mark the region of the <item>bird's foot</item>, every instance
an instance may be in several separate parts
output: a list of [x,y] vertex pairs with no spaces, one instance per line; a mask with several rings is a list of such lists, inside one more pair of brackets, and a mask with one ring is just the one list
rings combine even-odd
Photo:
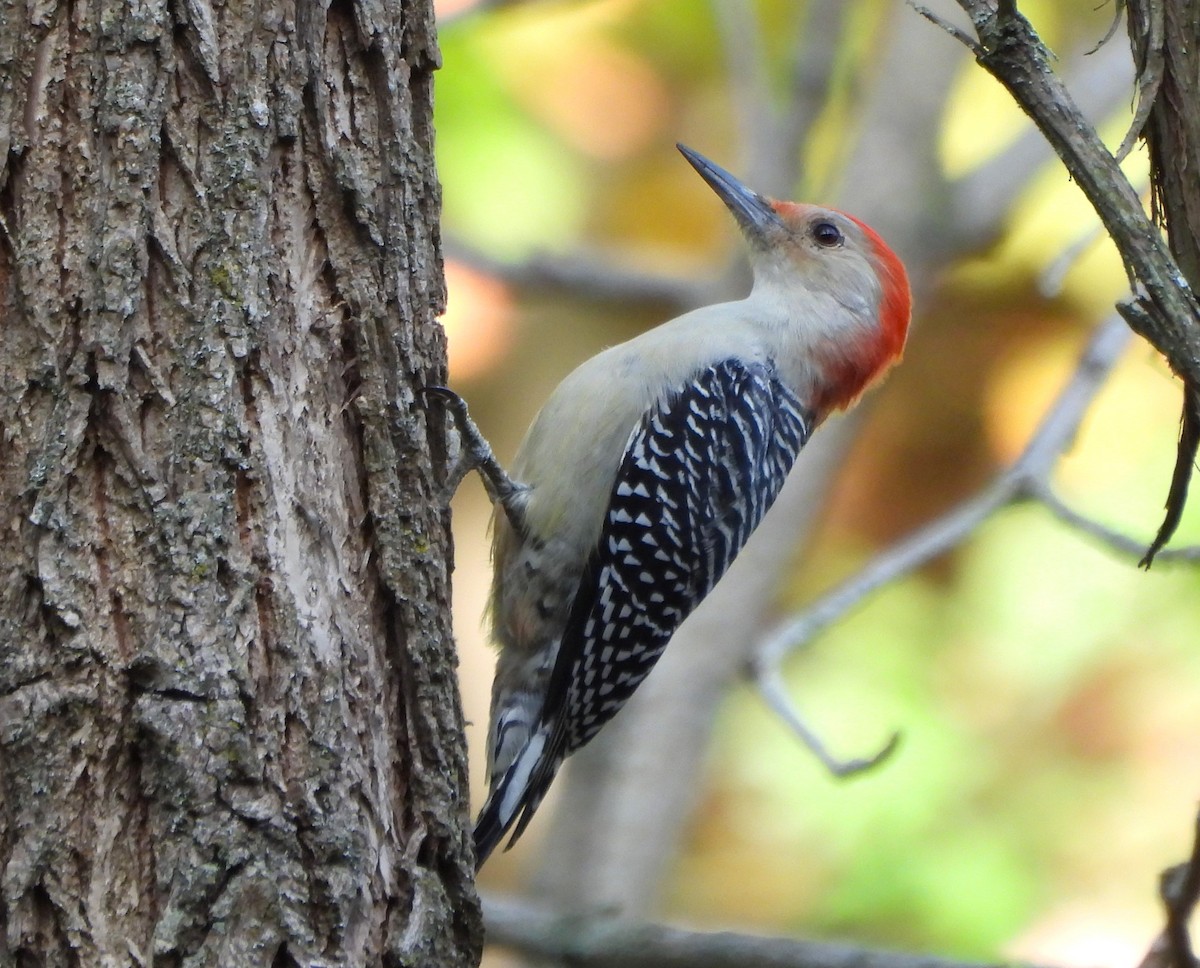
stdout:
[[525,526],[523,509],[529,486],[513,480],[496,459],[492,448],[471,417],[466,403],[461,396],[445,387],[432,386],[423,388],[422,395],[441,404],[450,414],[459,438],[458,453],[448,470],[441,500],[447,506],[463,480],[470,471],[477,470],[493,503],[502,507],[511,524],[518,533],[525,534]]

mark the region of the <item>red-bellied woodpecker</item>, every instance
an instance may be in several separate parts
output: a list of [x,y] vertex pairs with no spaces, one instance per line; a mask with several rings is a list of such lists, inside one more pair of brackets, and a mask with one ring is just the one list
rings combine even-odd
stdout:
[[449,486],[477,467],[496,505],[492,605],[493,634],[500,647],[493,692],[488,742],[490,793],[474,829],[478,865],[511,828],[513,842],[525,829],[565,757],[588,742],[621,707],[649,672],[684,619],[714,587],[776,497],[801,448],[827,415],[850,404],[902,354],[910,316],[910,294],[903,264],[874,231],[857,219],[830,208],[766,199],[696,152],[680,145],[680,151],[732,211],[749,245],[755,283],[746,299],[691,311],[583,363],[560,384],[534,421],[515,459],[511,480],[499,466],[457,396],[435,389],[455,414],[465,445]]

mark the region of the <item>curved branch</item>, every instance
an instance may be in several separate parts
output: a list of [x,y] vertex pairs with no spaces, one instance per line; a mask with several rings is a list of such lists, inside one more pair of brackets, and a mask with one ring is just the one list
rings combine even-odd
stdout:
[[1071,442],[1090,404],[1128,342],[1129,333],[1115,314],[1097,327],[1072,376],[1016,461],[980,492],[869,561],[864,568],[799,614],[782,624],[764,639],[751,663],[752,676],[761,683],[789,652],[802,646],[878,588],[905,575],[961,543],[998,510],[1020,499],[1038,497],[1060,454]]
[[[954,213],[954,225],[961,246],[972,247],[990,244],[994,239],[997,225],[1002,225],[1013,205],[1013,201],[1030,183],[1030,172],[1040,170],[1054,159],[1055,153],[1044,137],[1030,126],[1007,147],[982,164],[953,181],[949,189]],[[1126,103],[1134,79],[1128,52],[1118,45],[1108,45],[1092,55],[1074,57],[1065,73],[1076,92],[1078,108],[1083,116],[1101,118]]]
[[[979,64],[1001,82],[1044,135],[1089,200],[1120,253],[1136,296],[1119,308],[1131,328],[1159,350],[1185,385],[1183,424],[1167,506],[1167,516],[1140,564],[1147,568],[1160,548],[1170,539],[1182,513],[1196,452],[1200,445],[1200,307],[1185,275],[1115,158],[1080,111],[1064,84],[1051,68],[1051,54],[1012,0],[957,0],[974,24],[977,42],[957,30],[950,31],[973,51]],[[1140,52],[1140,94],[1148,99],[1161,83],[1154,75],[1153,46],[1163,40],[1158,22],[1145,24],[1147,49]],[[924,10],[924,15],[946,29],[948,24]],[[1184,231],[1186,219],[1167,219],[1168,223],[1179,222],[1176,232]],[[1181,159],[1185,171],[1194,171],[1193,159]],[[1155,158],[1156,139],[1151,139],[1152,163]],[[1185,40],[1175,46],[1188,46],[1190,35]]]
[[[1036,498],[1061,522],[1094,539],[1116,552],[1140,560],[1145,554],[1145,543],[1122,533],[1073,509],[1065,503],[1046,481],[1036,492]],[[1200,562],[1200,545],[1162,550],[1156,554],[1155,562]]]

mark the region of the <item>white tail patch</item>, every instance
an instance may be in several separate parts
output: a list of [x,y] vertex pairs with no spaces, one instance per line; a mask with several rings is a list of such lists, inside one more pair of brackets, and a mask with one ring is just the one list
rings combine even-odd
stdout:
[[544,730],[538,730],[531,738],[525,747],[517,756],[512,766],[503,781],[505,788],[499,806],[499,813],[502,825],[507,828],[524,798],[531,776],[540,759],[546,743],[546,734]]

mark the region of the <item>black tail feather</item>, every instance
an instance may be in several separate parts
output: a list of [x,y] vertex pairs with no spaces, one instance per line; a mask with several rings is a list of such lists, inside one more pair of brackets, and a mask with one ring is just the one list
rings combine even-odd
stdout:
[[[491,790],[487,800],[476,821],[474,833],[477,872],[508,832],[513,831],[505,850],[510,849],[524,832],[541,802],[562,761],[554,743],[537,743],[540,752],[535,753],[530,749],[536,744],[532,740],[514,760],[512,764]],[[514,785],[524,783],[513,802]],[[537,757],[531,766],[528,760],[530,756]]]
[[474,840],[476,860],[476,872],[481,868],[505,834],[507,828],[500,819],[498,807],[498,798],[493,794],[488,800],[476,821],[474,829]]

